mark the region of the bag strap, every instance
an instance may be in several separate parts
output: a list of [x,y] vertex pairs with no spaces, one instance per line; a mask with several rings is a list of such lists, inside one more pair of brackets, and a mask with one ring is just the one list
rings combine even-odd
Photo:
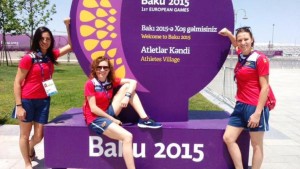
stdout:
[[33,59],[37,58],[36,57],[34,53],[32,51],[30,54],[29,52],[29,56]]
[[247,61],[252,61],[257,62],[257,60],[260,55],[260,54],[255,51],[247,58]]
[[95,78],[93,78],[92,81],[95,87],[96,86],[100,86],[100,85],[99,81]]
[[[237,69],[236,71],[235,69],[235,74],[236,74],[238,70],[242,68],[246,63],[248,61],[254,61],[255,62],[255,66],[257,61],[257,60],[260,55],[260,54],[255,51],[253,51],[249,57],[248,55],[248,58],[241,63],[241,64]],[[234,74],[234,82],[236,80],[236,76]]]
[[[266,103],[269,108],[269,110],[271,110],[275,107],[276,103],[276,99],[273,91],[270,84],[269,85],[269,90],[268,97]],[[256,52],[252,52],[254,53],[248,57],[250,58],[247,58],[247,61],[255,61],[255,65],[257,62],[257,60],[260,55],[260,54]],[[273,104],[271,105],[268,104]],[[273,107],[270,107],[271,106]]]

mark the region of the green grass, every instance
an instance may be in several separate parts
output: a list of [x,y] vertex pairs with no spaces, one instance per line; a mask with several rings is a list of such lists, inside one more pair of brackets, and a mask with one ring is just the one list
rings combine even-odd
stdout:
[[[87,79],[86,75],[83,72],[81,68],[78,64],[60,64],[55,68],[55,72],[53,76],[54,82],[59,93],[51,97],[51,102],[49,120],[51,120],[62,113],[69,109],[73,107],[81,107],[83,102],[83,92],[84,84]],[[0,124],[17,124],[16,120],[10,118],[12,110],[15,104],[13,92],[13,84],[17,68],[17,65],[7,66],[1,65],[0,68]]]
[[222,109],[216,105],[214,104],[213,104],[202,95],[199,93],[196,94],[189,99],[189,110],[193,110],[206,111],[221,111],[224,109]]
[[[87,79],[86,75],[83,72],[79,64],[61,64],[55,67],[55,72],[53,78],[59,93],[51,97],[51,105],[50,112],[49,121],[61,114],[67,110],[73,107],[81,107],[83,103],[83,92],[84,84]],[[13,92],[13,84],[15,76],[17,69],[17,65],[7,66],[2,64],[0,67],[0,124],[17,124],[16,120],[10,118],[12,110],[15,104]],[[189,110],[206,110],[204,111],[222,110],[217,106],[213,104],[203,97],[201,94],[198,93],[189,99]]]

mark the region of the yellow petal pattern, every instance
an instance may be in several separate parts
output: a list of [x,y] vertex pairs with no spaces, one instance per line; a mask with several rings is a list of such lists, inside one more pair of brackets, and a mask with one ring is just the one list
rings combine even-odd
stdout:
[[83,2],[83,6],[87,8],[95,8],[99,7],[98,2],[97,4],[96,0],[84,0]]
[[99,8],[96,13],[97,16],[100,17],[104,17],[108,16],[107,12],[104,10],[100,8]]
[[98,28],[102,28],[106,26],[107,24],[105,21],[98,19],[95,21],[95,27]]
[[122,58],[118,58],[116,61],[117,65],[119,65],[123,63],[122,60]]
[[108,32],[106,31],[99,30],[98,32],[97,30],[97,38],[99,39],[103,39],[107,36]]
[[107,30],[112,31],[116,28],[112,25],[108,25],[110,26],[107,26]]
[[80,13],[80,21],[84,22],[88,22],[94,20],[96,18],[91,12],[84,10],[83,9]]
[[91,54],[91,58],[94,60],[100,56],[105,56],[105,51],[97,51]]
[[112,58],[116,55],[117,49],[118,48],[114,48],[109,50],[108,49],[107,55],[108,53],[108,56]]
[[101,47],[104,49],[110,48],[108,47],[111,45],[112,41],[110,40],[105,40],[101,42]]
[[[118,34],[114,32],[117,20],[115,16],[118,11],[112,7],[111,0],[80,0],[81,4],[87,9],[80,11],[80,19],[81,23],[80,28],[80,35],[85,38],[83,43],[86,51],[90,51],[90,56],[93,60],[100,56],[107,56],[110,58],[110,62],[114,65],[116,65],[115,70],[116,76],[120,78],[124,78],[126,74],[126,68],[124,64],[122,59],[118,54],[118,48],[112,46],[114,41],[113,39],[117,38]],[[94,25],[90,24],[92,23],[84,24],[84,22],[90,22],[93,21]],[[96,32],[97,37],[94,36]],[[90,38],[86,38],[90,36]]]
[[108,18],[108,20],[110,23],[114,23],[116,20],[116,18],[112,16]]
[[87,39],[89,40],[85,40],[84,43],[85,48],[87,51],[91,51],[92,50],[98,45],[99,41],[100,40],[91,39]]
[[94,33],[96,29],[90,26],[86,25],[82,25],[81,27],[80,25],[80,34],[84,37],[90,36],[90,35]]
[[110,37],[114,39],[115,38],[117,37],[117,34],[115,33],[111,33]]
[[118,12],[114,9],[110,9],[112,10],[109,10],[109,13],[112,15],[114,15]]
[[101,0],[100,5],[103,7],[108,8],[112,7],[110,1],[108,0]]
[[115,70],[116,76],[120,78],[124,78],[125,76],[125,67],[126,66],[122,65],[117,69]]

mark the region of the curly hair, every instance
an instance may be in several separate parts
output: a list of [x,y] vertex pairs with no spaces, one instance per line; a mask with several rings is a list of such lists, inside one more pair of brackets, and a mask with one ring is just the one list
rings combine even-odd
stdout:
[[109,59],[103,56],[99,56],[98,58],[94,59],[92,63],[91,64],[91,72],[89,76],[91,78],[97,78],[96,69],[97,71],[97,66],[98,66],[100,62],[105,61],[108,63],[109,69],[110,70],[108,75],[107,77],[107,81],[112,82],[115,80],[115,73],[114,69],[113,64]]

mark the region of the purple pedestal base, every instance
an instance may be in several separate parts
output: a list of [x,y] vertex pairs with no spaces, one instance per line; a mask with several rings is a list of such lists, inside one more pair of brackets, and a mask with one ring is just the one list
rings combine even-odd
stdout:
[[[133,134],[133,145],[136,168],[149,169],[157,168],[162,169],[182,169],[183,167],[187,169],[193,168],[212,169],[233,169],[234,167],[226,146],[223,142],[222,138],[228,119],[223,117],[220,119],[195,119],[184,122],[167,122],[163,123],[163,128],[159,129],[143,129],[139,128],[135,125],[129,125],[123,126]],[[45,148],[45,167],[50,168],[92,168],[121,169],[126,168],[122,155],[122,143],[109,139],[105,136],[101,137],[91,132],[85,124],[81,109],[77,108],[73,108],[64,113],[45,126],[44,140]],[[244,168],[248,168],[249,140],[249,136],[247,132],[243,132],[238,141],[242,152],[243,158]]]

